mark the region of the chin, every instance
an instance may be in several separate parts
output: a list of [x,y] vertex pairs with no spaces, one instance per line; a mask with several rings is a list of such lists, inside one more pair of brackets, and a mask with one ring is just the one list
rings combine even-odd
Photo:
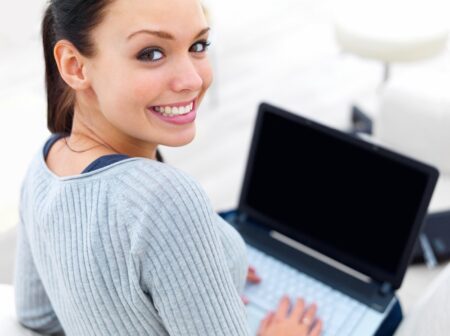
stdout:
[[175,135],[169,136],[165,139],[164,140],[166,141],[161,142],[161,145],[172,147],[180,147],[186,145],[190,143],[194,140],[196,132],[195,131],[195,127],[194,129],[189,131],[190,132],[182,132]]

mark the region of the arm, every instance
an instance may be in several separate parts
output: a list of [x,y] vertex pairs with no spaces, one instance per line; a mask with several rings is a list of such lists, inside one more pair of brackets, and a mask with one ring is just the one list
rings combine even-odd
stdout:
[[40,333],[55,335],[64,335],[63,330],[48,298],[38,273],[35,267],[28,240],[27,234],[21,217],[18,233],[17,252],[14,282],[16,302],[16,310],[20,325]]
[[213,221],[218,219],[203,192],[192,180],[181,174],[172,176],[163,181],[159,181],[160,185],[144,192],[140,196],[144,206],[138,206],[131,212],[140,214],[135,219],[139,224],[134,236],[139,239],[134,248],[134,255],[141,268],[140,280],[142,288],[152,299],[155,307],[158,311],[165,326],[171,336],[230,335],[249,335],[245,309],[229,269]]

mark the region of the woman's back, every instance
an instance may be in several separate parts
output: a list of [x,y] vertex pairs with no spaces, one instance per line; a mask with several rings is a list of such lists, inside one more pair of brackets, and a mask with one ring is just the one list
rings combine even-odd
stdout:
[[41,152],[32,163],[23,185],[21,205],[21,233],[16,279],[18,314],[21,321],[33,329],[49,332],[64,330],[68,335],[168,335],[205,334],[226,335],[246,333],[245,312],[239,296],[245,281],[246,265],[245,245],[236,231],[218,217],[212,210],[203,192],[194,181],[179,171],[165,164],[143,158],[129,158],[89,173],[61,178],[49,171]]

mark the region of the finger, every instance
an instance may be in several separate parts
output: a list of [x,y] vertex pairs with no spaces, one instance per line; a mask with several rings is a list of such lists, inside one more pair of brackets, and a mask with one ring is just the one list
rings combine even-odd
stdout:
[[243,300],[244,305],[246,305],[250,302],[248,298],[245,296],[241,296],[242,302]]
[[261,278],[257,275],[254,273],[248,273],[247,277],[247,281],[251,282],[252,283],[259,283],[261,280]]
[[261,279],[256,273],[255,267],[249,266],[247,276],[247,280],[254,283],[258,283],[262,280]]
[[316,312],[317,312],[317,308],[316,304],[311,304],[308,308],[303,317],[301,321],[304,324],[309,327],[310,326],[311,326],[314,321]]
[[316,321],[313,327],[308,335],[309,336],[319,336],[321,332],[323,324],[322,326],[322,320],[316,320]]
[[269,325],[270,325],[273,318],[274,314],[273,312],[269,312],[269,313],[260,323],[259,329],[257,335],[263,335],[263,334]]
[[290,307],[290,301],[288,297],[286,296],[285,296],[280,300],[278,308],[275,314],[275,319],[277,320],[281,320],[286,318],[288,311]]
[[291,319],[296,322],[299,322],[304,313],[305,308],[305,304],[303,299],[299,298],[297,298],[296,303],[294,307],[291,312],[290,319]]

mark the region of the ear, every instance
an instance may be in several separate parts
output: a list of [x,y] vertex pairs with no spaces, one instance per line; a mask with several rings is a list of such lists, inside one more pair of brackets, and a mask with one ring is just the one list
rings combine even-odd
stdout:
[[63,79],[72,89],[77,90],[83,90],[89,88],[90,83],[85,73],[84,57],[80,54],[74,45],[70,42],[66,40],[61,40],[56,43],[54,50],[54,57],[60,74]]

